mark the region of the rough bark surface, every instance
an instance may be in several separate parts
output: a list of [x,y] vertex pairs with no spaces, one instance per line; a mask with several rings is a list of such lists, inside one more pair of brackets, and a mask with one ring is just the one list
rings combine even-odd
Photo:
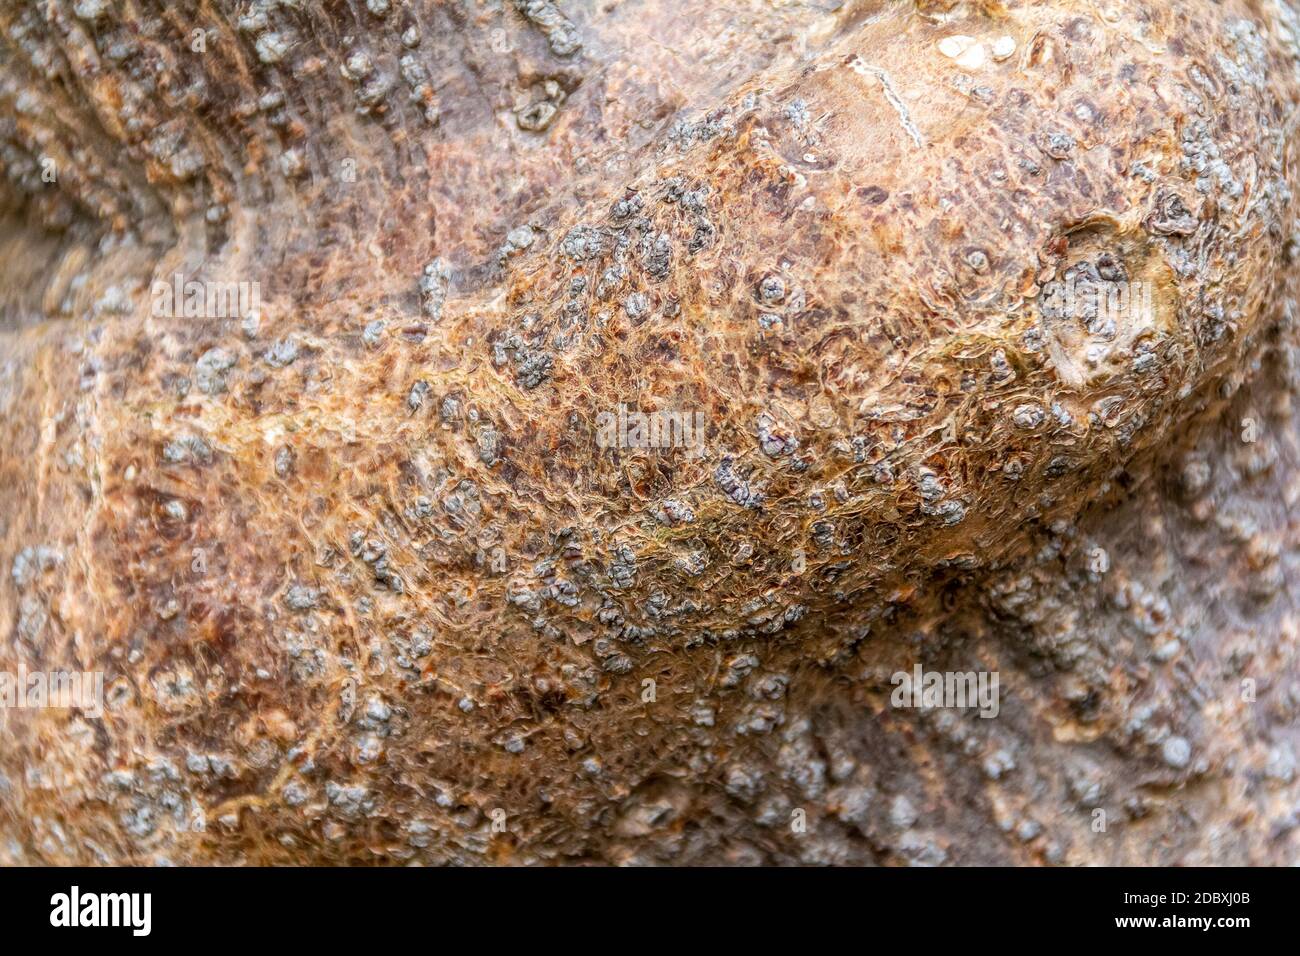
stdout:
[[[1300,347],[1294,289],[1300,17],[1282,0],[1206,2],[415,2],[3,2],[0,13],[0,561],[0,669],[103,671],[105,712],[0,708],[0,863],[1296,863],[1300,819],[1297,581]],[[893,707],[891,675],[915,667],[1000,675],[1000,713]],[[603,448],[597,421],[622,406],[702,415],[699,448]],[[236,317],[158,315],[155,284],[185,280],[258,283],[261,307]],[[1151,289],[1153,309],[1108,324],[1044,294],[1069,276]]]

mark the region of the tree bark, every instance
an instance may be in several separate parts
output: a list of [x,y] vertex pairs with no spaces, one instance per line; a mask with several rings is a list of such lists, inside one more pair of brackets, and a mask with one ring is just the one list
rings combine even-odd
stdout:
[[[838,3],[255,2],[0,4],[0,108],[7,178],[0,187],[0,555],[12,572],[0,587],[0,672],[104,674],[103,710],[0,707],[0,863],[1289,863],[1297,861],[1297,483],[1295,266],[1300,19],[1291,3],[876,2]],[[997,681],[993,703],[914,707],[899,679],[918,672]]]

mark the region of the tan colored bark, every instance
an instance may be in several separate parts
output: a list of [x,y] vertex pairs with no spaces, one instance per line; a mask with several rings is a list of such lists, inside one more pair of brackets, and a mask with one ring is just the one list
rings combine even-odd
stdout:
[[[1295,862],[1295,491],[1293,235],[1300,20],[1281,2],[1180,3],[400,4],[108,5],[86,1],[0,7],[0,114],[6,150],[0,386],[0,554],[14,572],[0,586],[0,668],[103,670],[108,698],[102,719],[67,711],[0,710],[0,862]],[[925,668],[999,673],[999,717],[891,707],[892,674]],[[620,407],[703,416],[700,449],[600,448],[598,417]],[[255,317],[155,316],[155,281],[257,282],[263,303]],[[1107,324],[1047,301],[1052,284],[1076,273],[1152,291],[1152,310]]]

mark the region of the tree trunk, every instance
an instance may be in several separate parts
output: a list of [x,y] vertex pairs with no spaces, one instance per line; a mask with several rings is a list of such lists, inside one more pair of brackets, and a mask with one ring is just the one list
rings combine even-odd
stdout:
[[0,863],[1292,863],[1297,861],[1297,524],[1295,243],[1300,16],[1282,0],[1091,2],[487,2],[256,0],[252,3],[0,2],[0,263],[0,561],[0,671],[49,683],[57,673],[102,675],[102,696],[42,708],[14,678],[0,717]]

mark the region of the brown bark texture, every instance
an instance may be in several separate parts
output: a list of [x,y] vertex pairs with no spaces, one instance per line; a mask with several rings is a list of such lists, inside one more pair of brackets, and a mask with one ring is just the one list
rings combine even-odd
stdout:
[[[0,674],[102,673],[102,706],[0,706],[0,864],[1288,864],[1300,861],[1300,621],[1297,617],[1300,341],[1296,293],[1300,12],[1290,0],[857,0],[609,0],[1,1],[0,36]],[[900,673],[996,679],[995,707],[899,695]]]

